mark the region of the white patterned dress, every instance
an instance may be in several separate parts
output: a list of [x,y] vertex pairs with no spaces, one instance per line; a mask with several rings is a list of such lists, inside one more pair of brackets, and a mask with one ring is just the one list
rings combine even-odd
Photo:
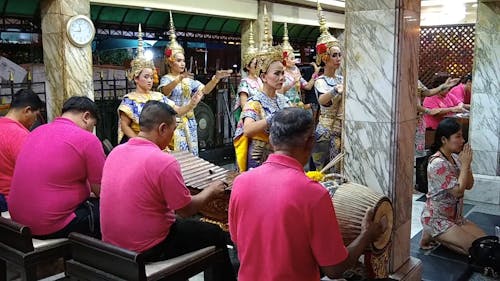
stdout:
[[[174,151],[190,151],[193,155],[198,156],[199,151],[198,148],[197,124],[193,110],[181,116],[181,122],[177,127],[174,133],[173,139],[174,143]],[[191,97],[200,90],[204,89],[204,84],[196,80],[189,78],[184,78],[181,83],[178,83],[171,93],[169,98],[174,101],[177,106],[181,107],[189,104]],[[162,77],[158,89],[161,93],[163,85],[164,87],[177,78],[175,76],[168,74]]]

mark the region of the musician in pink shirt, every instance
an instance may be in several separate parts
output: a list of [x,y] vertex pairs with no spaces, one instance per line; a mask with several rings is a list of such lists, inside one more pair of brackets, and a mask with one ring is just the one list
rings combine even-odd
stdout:
[[137,137],[131,138],[128,142],[117,147],[110,153],[104,167],[101,197],[101,224],[103,241],[130,250],[143,253],[146,261],[157,261],[171,258],[212,245],[224,250],[224,261],[215,265],[213,274],[206,274],[204,279],[218,281],[235,280],[235,276],[229,260],[224,232],[218,226],[193,220],[176,218],[176,214],[184,218],[194,215],[206,202],[224,191],[224,184],[220,181],[215,181],[201,192],[192,197],[184,183],[179,164],[173,156],[162,151],[170,142],[176,128],[175,111],[167,104],[157,101],[149,101],[144,105],[139,118],[140,131]]
[[424,115],[425,125],[426,123],[427,128],[436,129],[440,121],[447,115],[454,113],[467,112],[467,110],[461,102],[454,96],[449,94],[449,90],[445,88],[436,95],[426,97],[423,103],[423,107],[430,110],[429,114]]
[[14,172],[9,200],[9,211],[13,220],[29,227],[35,236],[43,239],[67,237],[70,232],[78,232],[100,238],[99,217],[99,203],[97,198],[90,198],[92,190],[95,196],[99,196],[102,171],[105,159],[105,155],[100,141],[92,132],[98,118],[96,105],[89,98],[76,96],[68,99],[64,104],[62,110],[62,116],[50,123],[39,127],[29,134],[19,154]]
[[302,167],[307,163],[314,144],[314,124],[311,113],[299,108],[286,108],[277,112],[271,121],[270,136],[274,151],[262,165],[239,175],[234,181],[229,208],[229,225],[231,237],[237,247],[240,264],[238,281],[264,280],[269,281],[285,280],[290,281],[318,281],[320,277],[320,270],[330,278],[336,278],[358,259],[368,245],[381,234],[382,227],[367,218],[374,213],[369,211],[364,220],[362,234],[348,246],[344,246],[331,198],[327,190],[318,183],[307,178]]
[[17,157],[24,142],[29,133],[29,130],[36,120],[41,108],[43,107],[43,103],[36,93],[27,89],[20,89],[13,97],[9,110],[5,116],[0,118],[0,131],[3,135],[0,139],[0,212],[7,211],[7,201],[11,185],[12,178]]
[[471,74],[467,74],[462,80],[464,81],[458,85],[452,88],[448,94],[455,97],[455,99],[459,102],[464,104],[464,108],[465,108],[470,111],[471,95],[472,78]]

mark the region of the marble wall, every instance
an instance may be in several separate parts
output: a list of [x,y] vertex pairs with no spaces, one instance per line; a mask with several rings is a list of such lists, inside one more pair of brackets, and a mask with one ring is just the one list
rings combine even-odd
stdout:
[[345,77],[346,84],[345,109],[345,121],[343,135],[345,151],[344,172],[350,180],[366,185],[389,196],[393,202],[395,210],[395,220],[390,269],[395,272],[409,262],[410,235],[413,180],[414,141],[416,122],[415,96],[418,68],[420,0],[379,0],[375,1],[347,0],[346,6],[345,55],[346,62]]
[[474,155],[472,168],[476,179],[474,189],[466,194],[467,199],[496,204],[500,204],[500,96],[500,14],[500,2],[491,0],[478,0],[475,42],[471,110],[470,129],[469,133]]
[[42,37],[44,60],[46,70],[47,86],[49,95],[47,95],[47,112],[49,121],[60,115],[63,102],[69,97],[79,95],[87,96],[93,99],[92,62],[91,46],[80,48],[72,45],[68,40],[66,33],[66,26],[67,22],[72,16],[79,15],[85,15],[90,16],[90,4],[89,0],[42,0],[40,4],[41,9],[42,25]]

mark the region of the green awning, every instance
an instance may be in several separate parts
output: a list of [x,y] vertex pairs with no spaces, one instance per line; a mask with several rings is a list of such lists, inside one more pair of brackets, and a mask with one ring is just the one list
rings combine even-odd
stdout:
[[[141,23],[144,31],[154,32],[160,34],[167,32],[169,27],[169,13],[165,11],[161,11],[111,6],[91,5],[91,17],[96,27],[106,29],[134,31],[137,30],[137,25]],[[241,36],[241,23],[239,19],[200,15],[193,15],[181,13],[173,13],[176,30],[182,32],[189,32],[204,33],[236,37]],[[38,22],[39,27],[40,0],[0,0],[0,16],[7,17],[14,17],[31,18]],[[315,42],[319,34],[319,27],[294,24],[288,24],[289,37],[291,42]],[[274,22],[272,30],[273,36],[276,42],[281,42],[283,35],[283,23]]]

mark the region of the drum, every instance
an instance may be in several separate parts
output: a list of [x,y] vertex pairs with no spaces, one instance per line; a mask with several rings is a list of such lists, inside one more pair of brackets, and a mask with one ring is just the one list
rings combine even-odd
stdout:
[[371,250],[375,253],[380,253],[384,251],[391,239],[394,217],[392,204],[388,197],[373,191],[367,187],[359,184],[349,182],[340,185],[335,191],[332,198],[338,223],[343,237],[344,245],[348,245],[359,236],[361,232],[363,219],[366,213],[370,208],[374,208],[374,222],[380,222],[384,217],[387,223],[387,227],[384,233],[380,236],[378,240],[374,241],[371,246]]

